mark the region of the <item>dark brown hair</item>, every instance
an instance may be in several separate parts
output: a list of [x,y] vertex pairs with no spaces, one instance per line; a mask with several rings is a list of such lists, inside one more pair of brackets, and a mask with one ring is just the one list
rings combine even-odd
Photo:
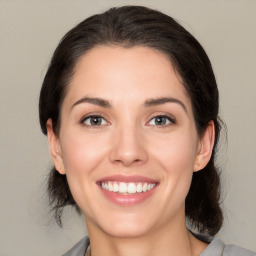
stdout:
[[[214,74],[209,59],[204,50],[197,40],[174,19],[158,11],[139,6],[126,6],[118,8],[112,8],[103,13],[89,17],[76,26],[65,35],[59,44],[53,55],[41,89],[39,107],[40,124],[43,133],[47,135],[46,123],[48,119],[52,119],[54,132],[58,135],[60,124],[60,109],[76,64],[87,51],[98,45],[119,45],[127,48],[140,45],[156,49],[168,56],[171,62],[182,79],[183,84],[190,96],[196,126],[199,136],[203,134],[209,122],[213,120],[215,127],[215,142],[211,159],[204,169],[193,174],[192,183],[185,203],[186,215],[191,225],[201,233],[206,233],[212,235],[216,234],[222,226],[223,216],[220,206],[220,175],[215,166],[216,148],[220,131],[220,122],[218,117],[219,99],[218,90]],[[54,167],[50,173],[48,183],[48,191],[51,205],[54,211],[57,222],[61,225],[61,215],[64,207],[70,205],[78,207],[71,194],[65,175],[60,175]]]

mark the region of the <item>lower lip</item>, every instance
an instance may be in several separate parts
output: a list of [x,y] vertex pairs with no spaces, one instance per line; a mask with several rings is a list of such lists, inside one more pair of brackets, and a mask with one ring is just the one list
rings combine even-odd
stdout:
[[126,206],[132,206],[143,202],[153,195],[153,194],[155,190],[156,186],[154,188],[148,191],[144,192],[126,195],[124,195],[106,190],[105,190],[100,187],[101,190],[107,199],[116,204]]

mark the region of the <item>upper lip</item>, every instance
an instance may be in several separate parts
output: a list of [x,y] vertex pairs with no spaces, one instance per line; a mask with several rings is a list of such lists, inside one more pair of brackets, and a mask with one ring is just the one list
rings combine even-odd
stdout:
[[110,176],[107,176],[102,178],[98,180],[97,179],[97,183],[105,182],[109,181],[124,182],[128,183],[131,182],[139,182],[154,183],[158,183],[158,181],[154,179],[148,177],[136,175],[131,176],[123,175],[114,175]]

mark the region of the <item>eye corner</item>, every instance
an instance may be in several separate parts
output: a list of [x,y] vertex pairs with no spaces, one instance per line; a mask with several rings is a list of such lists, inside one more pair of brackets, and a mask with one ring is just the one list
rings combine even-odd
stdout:
[[150,118],[150,119],[147,123],[148,126],[155,126],[164,127],[176,124],[176,119],[172,116],[165,114],[157,114]]
[[107,120],[106,118],[99,114],[89,114],[91,115],[87,115],[81,118],[80,123],[84,126],[88,128],[102,128],[106,126],[109,126],[110,124]]

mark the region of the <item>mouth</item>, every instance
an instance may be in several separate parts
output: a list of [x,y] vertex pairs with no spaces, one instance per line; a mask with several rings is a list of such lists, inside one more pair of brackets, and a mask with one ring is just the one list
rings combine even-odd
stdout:
[[145,183],[140,182],[138,183],[132,182],[128,183],[122,182],[117,182],[109,181],[107,182],[101,182],[101,185],[102,189],[112,192],[124,195],[131,195],[133,194],[144,193],[153,189],[156,185],[156,183],[150,183],[144,182]]
[[114,175],[116,176],[106,177],[98,181],[97,180],[97,184],[103,193],[103,194],[107,199],[116,204],[125,206],[130,206],[141,203],[152,196],[156,188],[159,184],[159,182],[155,180],[149,178],[138,176],[130,176]]

